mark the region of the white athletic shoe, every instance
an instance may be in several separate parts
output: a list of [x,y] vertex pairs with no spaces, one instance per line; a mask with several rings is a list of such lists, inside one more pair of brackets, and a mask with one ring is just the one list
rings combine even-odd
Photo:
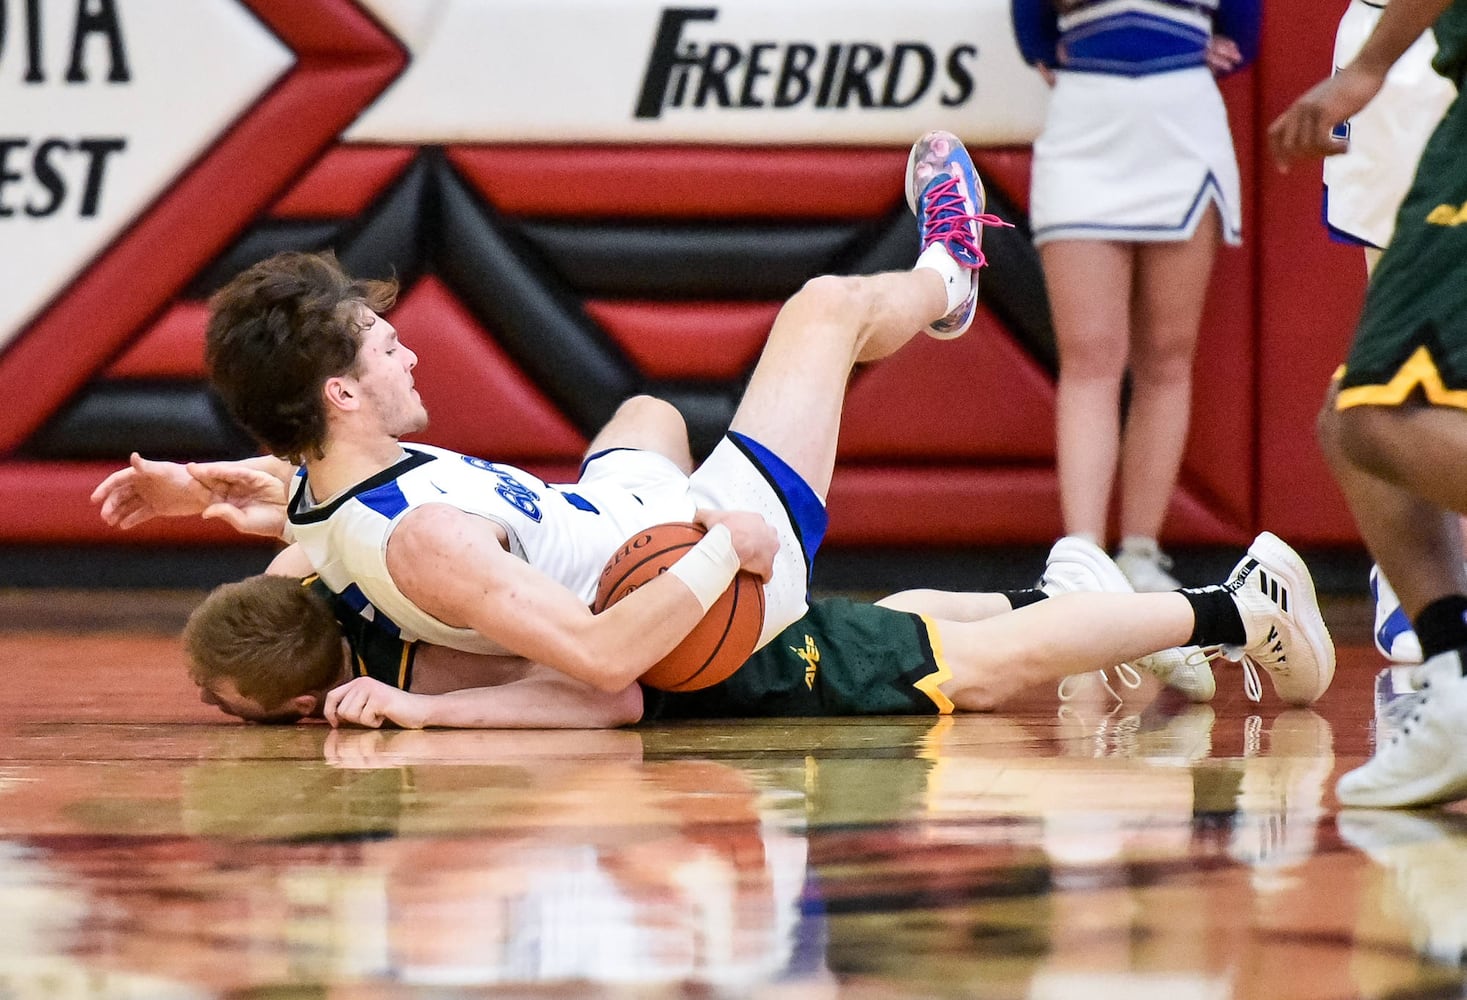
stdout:
[[[1130,593],[1133,589],[1113,561],[1099,546],[1079,536],[1066,536],[1059,539],[1051,549],[1038,588],[1051,597],[1065,593],[1088,592]],[[1093,679],[1092,674],[1078,674],[1063,678],[1057,688],[1060,701],[1069,701],[1078,697],[1082,686]],[[1128,664],[1116,665],[1116,679],[1127,688],[1134,689],[1141,687],[1142,679],[1135,669]],[[1102,669],[1093,673],[1105,689],[1118,701],[1124,700],[1122,694],[1113,688],[1108,670]]]
[[1245,645],[1228,650],[1228,657],[1256,665],[1268,673],[1281,700],[1300,707],[1316,701],[1329,687],[1335,672],[1335,649],[1319,609],[1312,579],[1305,563],[1292,548],[1271,532],[1263,532],[1257,537],[1222,588],[1231,593],[1245,626]]
[[1136,659],[1133,664],[1138,668],[1154,675],[1194,703],[1210,702],[1216,694],[1216,683],[1210,662],[1224,655],[1222,646],[1205,647],[1187,646],[1167,649]]
[[1138,545],[1133,543],[1122,548],[1115,557],[1115,561],[1137,592],[1168,592],[1178,589],[1183,585],[1167,572],[1173,567],[1173,560],[1154,544]]
[[1051,549],[1038,588],[1051,597],[1064,593],[1092,592],[1130,593],[1134,589],[1115,563],[1099,546],[1079,536],[1067,536],[1059,539]]
[[[1134,588],[1114,561],[1098,546],[1081,537],[1067,536],[1060,539],[1051,550],[1038,588],[1050,596],[1073,592],[1131,593]],[[1164,684],[1176,688],[1192,702],[1209,702],[1217,690],[1209,661],[1222,653],[1220,646],[1208,651],[1192,646],[1164,650],[1115,666],[1116,680],[1129,689],[1140,688],[1142,681],[1138,669],[1153,674]],[[1074,675],[1061,681],[1058,694],[1062,701],[1070,700],[1078,694],[1076,686],[1082,675]],[[1123,696],[1114,688],[1108,670],[1097,671],[1102,685],[1119,701]]]
[[1427,661],[1416,671],[1419,694],[1407,702],[1410,713],[1402,712],[1395,732],[1384,739],[1368,762],[1342,776],[1336,786],[1336,796],[1344,806],[1395,808],[1428,805],[1467,797],[1467,679],[1462,676],[1462,652],[1454,650],[1438,654]]
[[1376,647],[1383,657],[1392,662],[1406,664],[1418,664],[1422,662],[1422,649],[1418,638],[1395,593],[1377,565],[1372,565],[1369,575],[1369,588],[1375,607],[1374,628],[1373,633]]

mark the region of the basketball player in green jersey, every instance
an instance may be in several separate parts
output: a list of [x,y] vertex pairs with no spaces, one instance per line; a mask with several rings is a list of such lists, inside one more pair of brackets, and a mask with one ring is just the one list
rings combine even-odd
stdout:
[[[1424,662],[1417,672],[1420,699],[1407,724],[1365,764],[1340,778],[1336,796],[1346,806],[1407,807],[1467,798],[1467,574],[1462,559],[1461,514],[1467,514],[1467,224],[1467,105],[1455,100],[1423,149],[1413,182],[1401,205],[1393,237],[1371,279],[1352,347],[1318,422],[1322,447],[1370,552],[1395,589],[1419,639]],[[1270,144],[1281,169],[1296,159],[1343,153],[1348,146],[1330,135],[1332,127],[1356,114],[1379,92],[1389,69],[1427,28],[1434,30],[1438,47],[1434,67],[1460,89],[1467,66],[1467,0],[1392,0],[1354,60],[1303,95],[1269,127]]]

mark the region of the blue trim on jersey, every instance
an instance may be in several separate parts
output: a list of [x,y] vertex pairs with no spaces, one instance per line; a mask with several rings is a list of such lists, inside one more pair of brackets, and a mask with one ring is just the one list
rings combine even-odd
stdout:
[[626,446],[618,446],[604,449],[586,456],[580,464],[578,472],[578,478],[583,476],[591,463],[602,457],[619,452],[630,451],[642,451],[647,449],[639,449]]
[[413,469],[436,459],[432,454],[404,446],[405,458],[353,487],[325,505],[305,510],[307,481],[302,468],[300,482],[290,501],[288,515],[291,524],[311,524],[324,522],[345,504],[353,499],[373,491]]
[[554,489],[561,496],[572,506],[580,510],[595,514],[601,513],[592,503],[577,493],[564,489]]
[[342,601],[356,613],[361,614],[370,604],[369,600],[355,583],[349,585],[338,595]]
[[813,574],[813,561],[828,528],[828,513],[823,503],[804,479],[775,453],[750,437],[731,430],[726,435],[762,472],[780,496],[803,548],[807,570],[807,587]]
[[1371,241],[1354,235],[1331,224],[1328,217],[1329,203],[1329,192],[1327,184],[1323,190],[1321,205],[1321,222],[1333,242],[1349,245],[1375,249],[1382,249]]
[[398,482],[395,480],[359,494],[357,499],[363,504],[388,520],[392,520],[408,508],[408,502]]
[[352,583],[335,595],[339,602],[347,607],[359,617],[369,622],[375,628],[394,638],[400,637],[401,628],[375,608],[358,585]]
[[1211,194],[1213,199],[1219,206],[1220,223],[1229,237],[1238,238],[1241,234],[1231,229],[1227,217],[1221,209],[1226,203],[1222,190],[1213,173],[1209,171],[1192,203],[1186,212],[1181,223],[1174,225],[1125,225],[1101,223],[1069,223],[1041,228],[1033,231],[1033,239],[1048,234],[1060,234],[1076,231],[1122,234],[1131,233],[1156,233],[1183,232],[1193,225],[1193,221],[1205,199]]

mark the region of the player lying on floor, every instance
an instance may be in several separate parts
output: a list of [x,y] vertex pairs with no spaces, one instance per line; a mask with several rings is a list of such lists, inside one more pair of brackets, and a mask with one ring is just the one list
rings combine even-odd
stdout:
[[[351,598],[333,594],[317,581],[300,586],[312,568],[297,548],[286,548],[271,565],[278,578],[257,577],[218,588],[196,611],[185,634],[195,680],[205,701],[243,719],[284,722],[321,714],[335,724],[485,727],[592,727],[622,725],[644,718],[889,714],[992,710],[1032,685],[1129,662],[1206,697],[1213,693],[1209,660],[1228,644],[1266,669],[1284,702],[1307,704],[1325,691],[1334,673],[1334,650],[1317,607],[1308,570],[1287,545],[1264,533],[1221,588],[1135,595],[1105,552],[1078,539],[1062,539],[1051,553],[1039,589],[990,594],[907,591],[869,606],[839,599],[821,601],[721,685],[683,695],[645,690],[635,684],[611,693],[516,657],[473,654],[426,644],[407,644],[360,616]],[[200,515],[225,518],[238,529],[273,536],[281,530],[287,465],[270,459],[186,466],[135,458],[131,466],[107,478],[94,494],[108,523],[127,528],[156,516]],[[342,655],[343,624],[352,655]]]

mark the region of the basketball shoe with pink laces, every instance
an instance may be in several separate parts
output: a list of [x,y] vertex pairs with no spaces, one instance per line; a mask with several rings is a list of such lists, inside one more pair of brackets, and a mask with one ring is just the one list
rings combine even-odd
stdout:
[[927,133],[914,144],[909,157],[906,175],[907,200],[919,223],[920,244],[923,251],[936,244],[942,245],[960,270],[947,279],[951,286],[965,274],[969,281],[969,291],[950,312],[927,327],[928,334],[938,339],[955,339],[967,330],[975,314],[978,288],[977,270],[987,264],[982,248],[983,226],[1011,226],[996,216],[985,213],[985,190],[971,159],[961,141],[951,133],[939,130]]

